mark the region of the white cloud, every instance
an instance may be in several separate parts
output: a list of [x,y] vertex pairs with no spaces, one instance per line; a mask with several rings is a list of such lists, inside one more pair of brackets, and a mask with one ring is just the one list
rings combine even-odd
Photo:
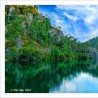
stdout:
[[50,13],[51,17],[52,20],[55,21],[56,25],[59,26],[63,23],[63,22],[62,18],[61,20],[59,16],[54,13]]
[[75,15],[70,17],[75,17],[75,19],[81,18],[85,20],[85,22],[92,23],[97,17],[98,19],[98,6],[93,6],[85,5],[87,6],[73,5],[66,5],[68,6],[64,5],[58,5],[56,9],[59,9],[65,11],[71,11],[72,10],[74,14]]
[[[76,38],[77,36],[81,41],[85,41],[91,38],[98,36],[98,28],[97,30],[98,26],[98,6],[93,6],[87,5],[83,6],[79,5],[66,5],[68,6],[64,5],[57,5],[56,11],[57,10],[62,10],[65,16],[69,18],[69,19],[74,21],[73,26],[75,31],[73,31]],[[84,23],[82,24],[86,26],[85,27],[88,29],[88,33],[87,31],[84,30],[86,29],[80,26],[79,28],[79,26],[77,27],[76,21],[79,20],[79,19],[83,21]],[[70,10],[72,14],[70,16],[69,14]],[[71,23],[70,25],[72,25]]]
[[58,16],[58,14],[54,12],[50,12],[47,10],[48,11],[41,10],[41,14],[42,12],[43,14],[44,15],[49,18],[50,18],[50,20],[53,26],[60,26],[62,31],[64,32],[65,35],[68,25],[65,25],[65,22],[62,17],[61,18],[59,14]]
[[65,22],[63,18],[59,16],[55,13],[52,12],[48,14],[51,19],[53,23],[55,23],[56,26],[60,26],[62,31],[63,31],[65,35],[67,28],[68,25],[65,25]]
[[[60,26],[61,26],[62,29],[65,35],[65,31],[66,32],[77,38],[81,41],[85,41],[94,37],[98,36],[98,31],[97,33],[98,29],[98,6],[94,5],[83,5],[85,6],[77,5],[57,5],[55,9],[54,7],[54,9],[50,11],[46,10],[42,12],[45,16],[49,17],[53,25]],[[68,17],[67,18],[67,19],[64,18]]]
[[78,19],[79,18],[74,16],[67,14],[69,13],[64,12],[63,14],[68,18],[74,21],[77,21]]
[[93,29],[92,34],[91,32],[88,36],[90,39],[95,37],[98,36],[98,28],[94,30]]

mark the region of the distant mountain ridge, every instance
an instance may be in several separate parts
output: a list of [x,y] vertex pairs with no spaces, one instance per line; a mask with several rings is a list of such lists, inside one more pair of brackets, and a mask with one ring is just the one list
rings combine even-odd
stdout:
[[98,36],[96,37],[91,39],[85,42],[89,45],[87,46],[89,46],[93,48],[96,48],[98,51]]

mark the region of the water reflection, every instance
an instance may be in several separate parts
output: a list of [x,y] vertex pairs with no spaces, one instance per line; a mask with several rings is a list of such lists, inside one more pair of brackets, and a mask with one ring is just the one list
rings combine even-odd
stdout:
[[[98,65],[96,64],[94,64],[94,66],[92,61],[81,61],[75,62],[77,61],[73,61],[71,62],[55,62],[57,63],[51,62],[31,63],[27,64],[23,64],[12,62],[6,63],[5,68],[5,76],[6,74],[5,83],[5,88],[6,86],[5,92],[7,93],[11,92],[12,93],[48,93],[60,92],[59,93],[75,92],[79,93],[80,92],[98,92],[98,82],[97,84],[98,78]],[[14,89],[23,89],[22,91],[18,90],[19,91],[12,90]],[[25,91],[25,89],[30,89],[29,91]]]
[[98,78],[95,78],[90,75],[87,73],[80,73],[78,76],[71,80],[67,80],[64,78],[61,84],[58,86],[54,88],[52,88],[50,89],[50,93],[82,93],[80,92],[85,93],[98,93]]

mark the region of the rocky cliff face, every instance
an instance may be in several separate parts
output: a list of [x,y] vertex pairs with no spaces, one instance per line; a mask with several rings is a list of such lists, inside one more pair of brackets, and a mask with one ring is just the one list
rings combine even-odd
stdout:
[[34,60],[38,61],[45,60],[53,60],[57,61],[62,60],[70,60],[78,58],[78,51],[77,53],[78,46],[80,50],[82,44],[78,43],[77,39],[69,35],[64,36],[63,32],[59,26],[57,27],[52,26],[51,23],[50,19],[41,14],[38,10],[37,6],[33,6],[17,5],[10,5],[5,7],[5,20],[6,25],[5,26],[6,30],[5,31],[5,37],[6,43],[5,41],[6,51],[6,58],[10,60],[13,60],[30,61]]
[[20,35],[16,40],[15,45],[16,47],[17,45],[18,49],[22,48],[23,43],[22,38]]
[[[50,37],[51,35],[50,40],[54,41],[52,42],[54,43],[59,43],[64,36],[63,32],[60,30],[56,28],[57,29],[52,29],[47,32],[50,34]],[[52,38],[53,38],[54,39],[52,39]]]
[[[32,58],[32,54],[33,56],[35,55],[34,52],[35,50],[38,53],[43,55],[43,57],[47,54],[46,51],[49,52],[50,52],[50,46],[49,46],[51,43],[54,44],[54,45],[59,43],[64,36],[62,31],[59,28],[51,26],[51,24],[50,19],[47,18],[38,12],[38,10],[37,6],[28,6],[20,5],[16,6],[10,5],[11,6],[6,6],[5,10],[6,24],[5,28],[7,29],[5,30],[6,36],[6,52],[6,56],[11,56],[13,58],[23,57],[29,59],[27,58]],[[28,53],[30,56],[25,57]],[[36,55],[38,59],[38,54],[36,54]],[[33,49],[34,47],[34,51]]]

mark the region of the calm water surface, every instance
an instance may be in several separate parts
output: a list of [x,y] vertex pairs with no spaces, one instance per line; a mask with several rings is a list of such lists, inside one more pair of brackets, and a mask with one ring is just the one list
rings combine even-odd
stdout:
[[12,62],[6,63],[5,68],[5,88],[6,88],[5,92],[7,93],[11,92],[12,93],[98,93],[98,64],[95,62],[97,61],[81,61],[77,62],[74,61],[70,62],[60,62],[56,63],[52,62],[47,62],[35,63],[23,64]]
[[91,75],[90,74],[81,72],[78,76],[72,79],[68,80],[65,78],[63,80],[60,85],[59,85],[55,87],[51,88],[49,92],[52,93],[82,93],[80,92],[85,93],[97,93],[98,91],[98,78],[96,78]]

